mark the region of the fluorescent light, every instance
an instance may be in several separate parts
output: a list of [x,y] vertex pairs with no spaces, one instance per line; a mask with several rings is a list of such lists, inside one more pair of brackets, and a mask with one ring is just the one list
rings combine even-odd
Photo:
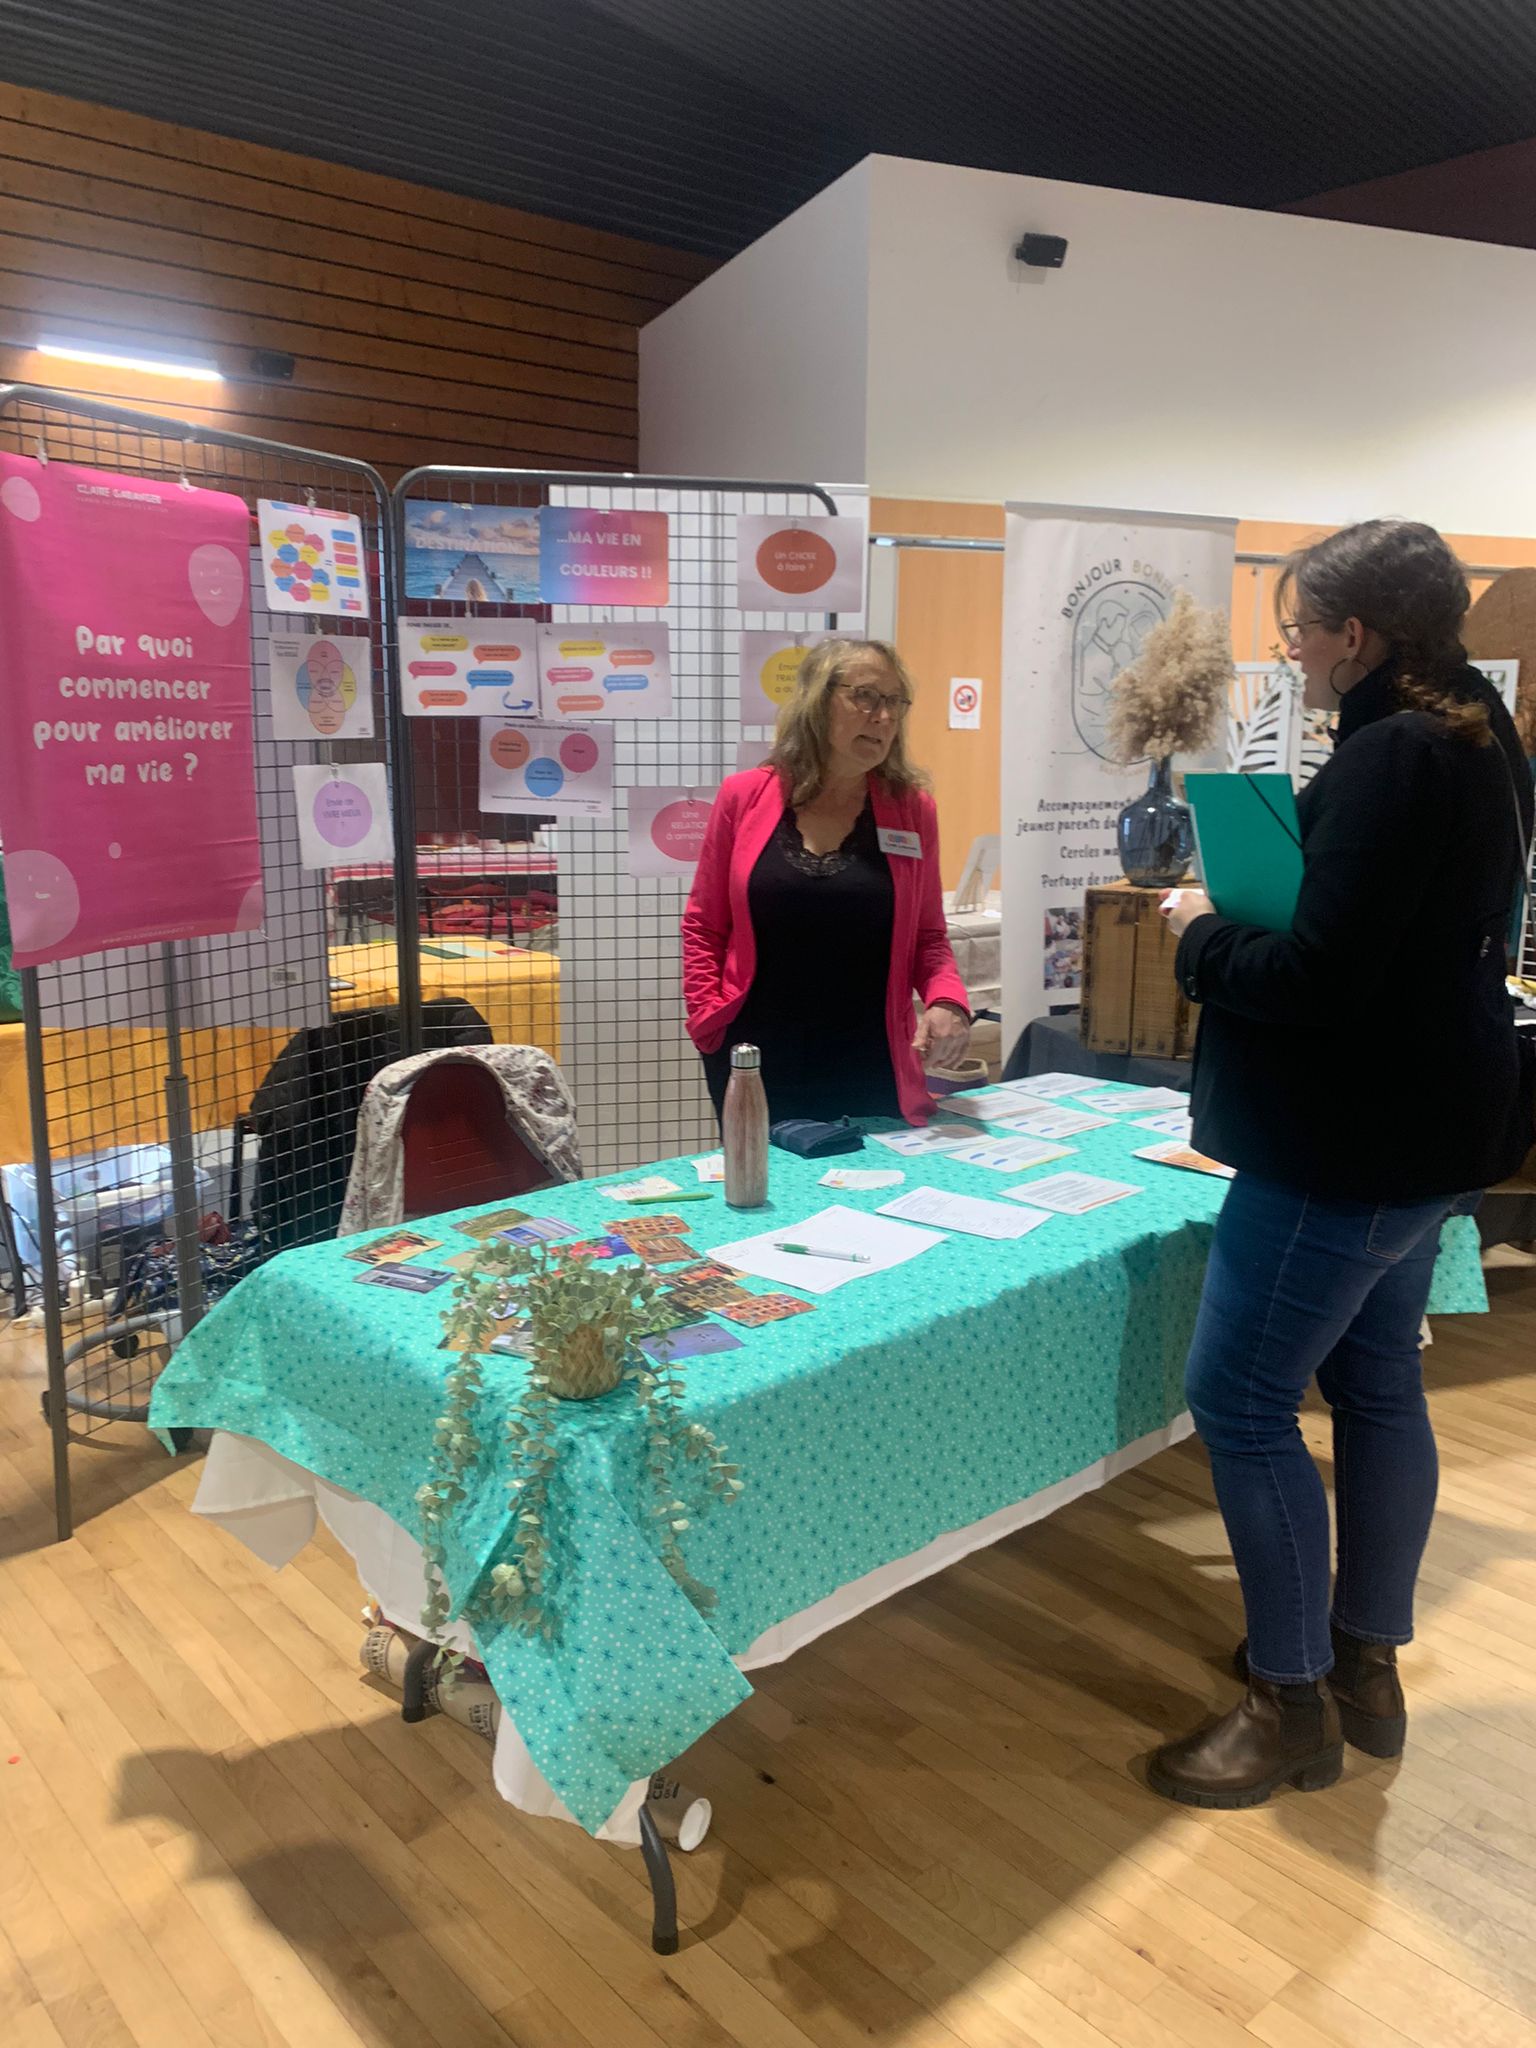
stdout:
[[48,357],[78,363],[139,372],[210,383],[223,382],[222,373],[207,363],[188,362],[165,358],[140,357],[118,352],[85,348],[53,342],[40,342],[37,352]]

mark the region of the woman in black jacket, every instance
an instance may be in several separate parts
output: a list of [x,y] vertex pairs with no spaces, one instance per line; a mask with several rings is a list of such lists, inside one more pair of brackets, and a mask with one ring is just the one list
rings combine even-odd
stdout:
[[[1291,932],[1273,933],[1222,919],[1203,895],[1184,891],[1164,908],[1180,938],[1176,972],[1190,998],[1203,1004],[1193,1086],[1194,1143],[1238,1170],[1216,1231],[1189,1367],[1188,1389],[1241,1580],[1250,1634],[1238,1660],[1247,1696],[1222,1722],[1155,1754],[1149,1780],[1163,1795],[1209,1808],[1256,1805],[1285,1783],[1316,1790],[1338,1779],[1344,1737],[1380,1757],[1401,1752],[1406,1721],[1394,1650],[1411,1638],[1414,1584],[1434,1508],[1438,1464],[1422,1386],[1419,1336],[1442,1224],[1460,1201],[1514,1171],[1531,1140],[1505,975],[1510,910],[1532,826],[1532,776],[1503,702],[1466,660],[1459,636],[1469,591],[1451,549],[1426,525],[1371,520],[1299,552],[1281,577],[1282,625],[1312,707],[1338,706],[1336,755],[1299,798],[1305,870]],[[1338,1564],[1330,1601],[1329,1515],[1322,1480],[1300,1437],[1296,1411],[1314,1375],[1333,1412]]]

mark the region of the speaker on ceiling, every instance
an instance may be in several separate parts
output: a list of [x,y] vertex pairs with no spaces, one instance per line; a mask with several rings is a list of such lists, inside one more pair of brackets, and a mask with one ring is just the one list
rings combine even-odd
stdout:
[[1027,267],[1059,269],[1063,266],[1068,248],[1067,238],[1037,233],[1025,233],[1014,250],[1015,258]]

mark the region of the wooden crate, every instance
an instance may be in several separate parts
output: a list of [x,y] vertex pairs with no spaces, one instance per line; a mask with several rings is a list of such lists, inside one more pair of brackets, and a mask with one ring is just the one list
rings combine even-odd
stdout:
[[1086,893],[1081,1022],[1082,1041],[1090,1050],[1183,1059],[1192,1056],[1199,1009],[1179,989],[1173,970],[1178,943],[1157,910],[1165,891],[1119,883],[1090,890]]

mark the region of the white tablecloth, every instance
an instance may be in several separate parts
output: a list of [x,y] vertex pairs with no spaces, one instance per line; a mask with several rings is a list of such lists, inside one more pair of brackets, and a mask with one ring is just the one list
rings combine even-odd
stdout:
[[[417,1634],[426,1592],[422,1556],[417,1542],[382,1510],[288,1460],[256,1439],[220,1432],[213,1435],[193,1511],[220,1524],[274,1569],[284,1566],[311,1540],[321,1519],[352,1557],[364,1588],[391,1623]],[[813,1606],[765,1631],[736,1662],[745,1671],[776,1664],[829,1630],[971,1553],[1045,1516],[1190,1434],[1188,1415],[1055,1485],[854,1580]],[[503,1798],[532,1815],[573,1819],[542,1776],[508,1716],[502,1715],[494,1748],[493,1780]],[[636,1781],[599,1831],[599,1838],[635,1846],[647,1780]],[[475,1654],[471,1632],[458,1623],[444,1640]]]

